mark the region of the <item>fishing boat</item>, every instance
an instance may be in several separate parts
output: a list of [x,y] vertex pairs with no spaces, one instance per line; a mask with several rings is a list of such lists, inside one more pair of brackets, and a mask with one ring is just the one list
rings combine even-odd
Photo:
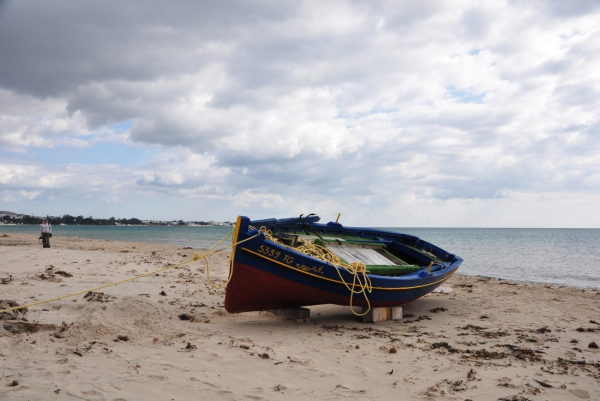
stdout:
[[456,272],[463,259],[413,235],[371,228],[346,227],[336,221],[325,224],[318,223],[319,217],[312,214],[305,217],[251,221],[248,217],[239,216],[234,229],[229,281],[226,288],[225,309],[231,313],[267,310],[325,304],[348,305],[352,307],[393,307],[415,300],[433,291]]

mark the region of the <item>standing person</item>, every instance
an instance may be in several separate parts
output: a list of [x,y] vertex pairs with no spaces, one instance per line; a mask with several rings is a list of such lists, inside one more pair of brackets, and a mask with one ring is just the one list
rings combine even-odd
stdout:
[[50,248],[50,238],[52,235],[52,228],[47,219],[44,219],[42,224],[40,226],[40,232],[43,244],[43,248]]

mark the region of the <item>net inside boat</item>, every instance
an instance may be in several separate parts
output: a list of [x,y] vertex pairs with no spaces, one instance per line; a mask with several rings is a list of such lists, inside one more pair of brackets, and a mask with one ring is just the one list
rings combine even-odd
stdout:
[[372,249],[360,247],[338,246],[328,244],[329,249],[340,257],[349,263],[363,262],[366,265],[380,265],[392,266],[397,264],[395,263],[380,253],[376,249]]

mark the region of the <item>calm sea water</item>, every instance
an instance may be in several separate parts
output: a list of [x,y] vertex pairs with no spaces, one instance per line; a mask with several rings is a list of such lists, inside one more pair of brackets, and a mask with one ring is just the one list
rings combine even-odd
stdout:
[[[53,236],[63,236],[106,240],[144,242],[163,244],[183,247],[188,246],[195,248],[208,249],[232,231],[233,227],[208,226],[202,227],[174,226],[79,226],[69,225],[67,226],[52,226]],[[39,234],[39,225],[0,225],[0,233],[6,233],[15,232]]]
[[[415,235],[463,258],[464,262],[459,271],[464,274],[501,278],[520,281],[550,283],[574,286],[600,288],[600,229],[509,229],[487,228],[385,228],[389,230]],[[232,227],[178,227],[156,226],[143,227],[113,226],[53,226],[53,235],[59,236],[157,243],[178,246],[190,246],[196,248],[209,248],[231,231]],[[0,233],[39,233],[39,226],[7,226],[1,225]]]

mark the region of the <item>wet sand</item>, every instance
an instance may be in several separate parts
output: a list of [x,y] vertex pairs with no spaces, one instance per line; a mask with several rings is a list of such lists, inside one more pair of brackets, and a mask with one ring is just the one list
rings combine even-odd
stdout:
[[[432,294],[404,306],[402,322],[362,323],[347,307],[330,305],[311,307],[311,322],[289,321],[267,313],[228,314],[223,308],[224,290],[216,290],[207,285],[204,261],[196,261],[181,267],[95,293],[32,307],[25,313],[6,315],[0,324],[0,399],[5,400],[188,400],[207,399],[230,400],[340,399],[377,400],[600,400],[600,291],[455,275],[443,286],[453,291]],[[175,264],[192,257],[194,250],[151,244],[52,237],[52,249],[43,249],[34,235],[13,234],[3,238],[0,230],[0,299],[22,304],[77,292]],[[211,278],[219,285],[227,278],[230,253],[225,251],[210,258]]]

